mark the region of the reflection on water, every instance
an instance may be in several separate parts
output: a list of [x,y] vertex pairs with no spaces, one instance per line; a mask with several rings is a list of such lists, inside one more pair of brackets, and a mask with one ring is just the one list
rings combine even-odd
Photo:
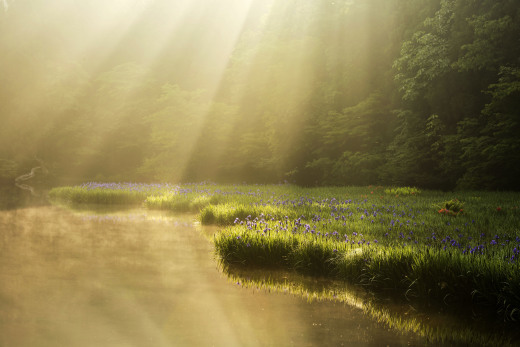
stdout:
[[422,342],[435,346],[441,345],[458,346],[516,346],[520,340],[520,333],[514,323],[508,325],[475,320],[471,317],[457,316],[422,307],[418,310],[412,306],[388,300],[383,301],[374,297],[359,287],[340,281],[335,281],[305,276],[292,272],[281,270],[267,272],[261,269],[253,270],[238,266],[223,266],[223,270],[228,276],[230,281],[250,289],[292,294],[311,301],[319,301],[343,303],[351,307],[356,307],[363,311],[365,316],[382,323],[391,329],[405,333],[413,333],[418,337],[422,337]]
[[25,207],[26,206],[41,206],[49,204],[46,198],[46,189],[39,189],[34,195],[30,192],[22,189],[18,187],[14,184],[6,186],[0,186],[0,210],[8,210]]
[[205,236],[213,231],[203,230],[194,221],[193,216],[174,217],[142,210],[133,210],[103,214],[91,212],[70,212],[57,207],[45,206],[0,211],[0,346],[315,346],[337,346],[342,345],[371,346],[422,345],[424,341],[409,335],[398,334],[366,317],[359,308],[332,301],[309,301],[300,296],[252,289],[230,281],[218,268],[211,244]]

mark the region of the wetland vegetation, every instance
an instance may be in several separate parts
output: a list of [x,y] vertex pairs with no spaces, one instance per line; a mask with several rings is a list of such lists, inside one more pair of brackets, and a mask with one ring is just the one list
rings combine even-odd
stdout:
[[[249,268],[284,269],[310,275],[344,281],[359,286],[376,297],[401,301],[417,308],[462,314],[468,318],[514,326],[520,317],[520,229],[520,194],[470,191],[460,192],[445,192],[393,187],[387,188],[379,186],[357,187],[302,188],[290,185],[219,185],[208,183],[176,185],[86,183],[80,186],[56,188],[50,191],[50,197],[55,200],[76,203],[140,203],[148,209],[163,209],[180,212],[190,211],[198,213],[201,224],[216,224],[220,228],[213,238],[217,255],[225,265],[241,265]],[[143,194],[140,202],[136,200],[136,194]]]

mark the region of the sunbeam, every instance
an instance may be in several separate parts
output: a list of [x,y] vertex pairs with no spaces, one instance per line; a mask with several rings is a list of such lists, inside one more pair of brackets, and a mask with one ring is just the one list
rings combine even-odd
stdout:
[[[360,183],[389,180],[399,182],[406,176],[413,185],[426,172],[432,187],[447,184],[454,188],[463,177],[495,177],[473,173],[498,169],[506,175],[516,170],[514,165],[490,164],[486,170],[460,164],[451,135],[469,139],[471,164],[486,161],[482,137],[500,134],[513,139],[515,104],[508,101],[515,93],[517,45],[509,44],[517,29],[511,13],[517,13],[515,5],[506,1],[503,7],[474,9],[469,5],[457,18],[459,9],[450,2],[388,0],[286,1],[264,0],[134,0],[130,1],[2,0],[0,14],[0,118],[0,160],[10,180],[34,168],[36,156],[58,177],[161,181],[210,180],[265,182],[291,181],[306,185]],[[475,74],[475,84],[461,78],[459,87],[435,89],[432,83],[445,84],[445,78],[476,70],[489,71],[482,76]],[[420,148],[407,134],[423,134],[431,155],[425,156],[405,148]],[[515,141],[497,139],[492,147],[497,150],[487,159],[509,157],[506,149]],[[481,114],[495,115],[495,127],[472,123],[471,118]],[[498,126],[501,113],[508,114],[505,128]],[[441,167],[454,171],[444,178]],[[451,154],[441,166],[442,153]]]
[[[520,330],[510,328],[520,320],[520,300],[512,289],[520,288],[520,234],[519,230],[520,150],[520,0],[427,0],[0,0],[0,322],[0,345],[30,346],[37,345],[188,345],[256,346],[317,345],[419,345],[431,343],[514,345]],[[365,292],[354,300],[342,292],[348,282]]]

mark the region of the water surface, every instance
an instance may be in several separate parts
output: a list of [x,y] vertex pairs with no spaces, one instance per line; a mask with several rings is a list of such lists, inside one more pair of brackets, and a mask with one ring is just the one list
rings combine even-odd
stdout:
[[52,206],[40,206],[0,211],[0,346],[316,346],[381,346],[422,345],[424,341],[410,335],[402,335],[370,320],[359,308],[332,301],[309,301],[304,298],[286,293],[248,288],[231,280],[220,270],[208,237],[215,229],[202,229],[192,215],[174,216],[142,210],[99,212],[87,211],[75,212]]

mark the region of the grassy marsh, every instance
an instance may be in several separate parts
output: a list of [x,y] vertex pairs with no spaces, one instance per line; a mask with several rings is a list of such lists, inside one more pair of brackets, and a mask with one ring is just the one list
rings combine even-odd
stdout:
[[304,188],[287,185],[231,185],[225,186],[202,183],[181,185],[123,185],[58,188],[51,191],[50,197],[77,202],[124,203],[132,204],[139,202],[148,208],[198,212],[202,224],[218,224],[221,230],[214,238],[216,252],[223,263],[292,269],[303,273],[339,279],[363,286],[368,290],[383,296],[391,296],[414,302],[423,302],[448,310],[462,311],[472,315],[477,311],[484,315],[507,321],[520,319],[520,194],[507,192],[450,192],[426,191],[405,187],[358,187]]

